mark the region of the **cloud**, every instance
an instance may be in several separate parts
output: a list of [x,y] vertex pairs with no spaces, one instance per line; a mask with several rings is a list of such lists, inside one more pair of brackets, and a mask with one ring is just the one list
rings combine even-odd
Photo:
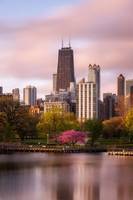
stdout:
[[0,22],[0,35],[2,39],[2,45],[0,48],[0,69],[1,71],[0,76],[6,76],[22,79],[39,79],[43,80],[45,79],[50,80],[52,77],[52,73],[56,73],[58,50],[61,42],[61,38],[68,38],[71,36],[73,45],[72,45],[75,50],[75,67],[77,78],[84,76],[86,76],[88,63],[96,63],[101,65],[103,73],[110,72],[105,78],[104,83],[107,83],[110,78],[122,72],[123,74],[126,70],[126,75],[131,75],[132,69],[133,58],[132,54],[133,50],[133,14],[132,10],[133,4],[133,0],[84,0],[75,5],[63,7],[58,9],[48,17],[44,17],[20,24]]

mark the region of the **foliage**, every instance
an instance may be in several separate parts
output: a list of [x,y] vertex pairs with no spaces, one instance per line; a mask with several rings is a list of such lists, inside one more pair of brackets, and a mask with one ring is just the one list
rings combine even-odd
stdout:
[[7,125],[7,117],[5,113],[4,112],[0,112],[0,140],[4,140],[4,132]]
[[66,113],[61,110],[62,109],[57,108],[53,108],[52,110],[43,114],[37,126],[37,127],[39,134],[40,137],[45,137],[47,133],[48,134],[52,136],[56,135],[63,131],[67,130],[72,129],[78,130],[79,128],[79,124],[76,119],[75,116],[71,113]]
[[58,141],[62,144],[73,144],[80,143],[85,144],[86,138],[86,134],[83,132],[71,130],[69,130],[64,132],[58,137]]
[[88,119],[90,120],[85,121],[84,126],[84,131],[90,132],[91,134],[91,145],[93,146],[97,140],[100,136],[102,132],[103,126],[101,121],[95,119],[91,120],[93,119]]
[[124,124],[126,129],[128,133],[129,141],[130,143],[133,139],[133,109],[129,111],[126,116],[124,120]]
[[14,120],[14,123],[15,129],[19,135],[21,139],[24,139],[26,137],[33,137],[37,136],[37,131],[36,126],[39,120],[38,117],[33,115],[29,114],[29,109],[25,107],[21,106],[16,113]]
[[119,138],[123,136],[124,132],[124,122],[122,117],[114,117],[109,120],[104,121],[103,124],[103,137],[106,138],[112,138],[116,137],[114,138]]
[[0,139],[5,141],[6,140],[11,140],[15,138],[20,138],[22,139],[29,136],[33,137],[37,135],[36,129],[36,125],[38,122],[38,118],[29,114],[29,107],[21,106],[20,106],[18,102],[14,102],[13,100],[0,100],[0,112],[1,110],[0,117]]

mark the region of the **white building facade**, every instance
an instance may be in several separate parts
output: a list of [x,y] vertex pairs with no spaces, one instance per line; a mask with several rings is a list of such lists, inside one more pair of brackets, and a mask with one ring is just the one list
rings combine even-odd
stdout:
[[84,121],[88,119],[98,119],[98,101],[97,88],[95,83],[91,82],[85,82],[85,79],[84,79],[78,83],[77,86],[77,95],[76,102],[77,100],[76,107],[76,114],[79,121]]
[[100,98],[100,66],[95,64],[93,65],[90,64],[88,68],[88,82],[92,82],[96,84],[97,89],[97,93],[99,100]]

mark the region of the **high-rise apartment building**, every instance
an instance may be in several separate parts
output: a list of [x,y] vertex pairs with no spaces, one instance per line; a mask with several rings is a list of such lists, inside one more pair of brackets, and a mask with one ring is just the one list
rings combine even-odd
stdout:
[[92,82],[96,84],[96,88],[98,97],[100,100],[100,66],[95,64],[93,65],[90,64],[88,68],[88,82]]
[[70,46],[68,47],[62,47],[59,51],[58,56],[58,60],[57,77],[57,82],[56,89],[58,93],[60,90],[64,90],[66,91],[70,88],[70,84],[71,82],[75,82],[74,67],[74,60],[73,51],[71,47]]
[[14,101],[18,101],[19,103],[20,99],[20,95],[19,88],[16,88],[12,90],[13,99]]
[[117,111],[119,116],[123,116],[125,112],[125,77],[121,74],[120,74],[117,79],[117,99],[118,103],[117,101],[118,106],[117,107]]
[[27,105],[32,106],[36,105],[37,95],[37,91],[36,87],[32,86],[27,86],[27,87],[23,89],[23,96],[24,104]]
[[92,119],[96,118],[97,120],[98,116],[98,97],[96,89],[96,84],[92,82],[85,82],[85,79],[82,79],[77,85],[77,89],[76,93],[77,97],[76,111],[77,117],[79,120],[80,121],[84,121],[88,119]]

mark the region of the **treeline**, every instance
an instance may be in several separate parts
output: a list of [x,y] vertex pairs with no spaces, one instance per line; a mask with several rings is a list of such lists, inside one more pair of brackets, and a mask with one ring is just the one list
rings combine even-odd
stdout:
[[54,109],[50,112],[41,115],[34,115],[29,112],[29,107],[24,106],[20,106],[18,102],[14,102],[9,100],[7,101],[2,101],[1,99],[0,104],[0,141],[5,142],[16,140],[20,140],[21,141],[28,138],[33,139],[38,138],[45,139],[47,143],[51,142],[55,142],[58,135],[64,131],[69,130],[74,130],[86,132],[88,135],[90,144],[93,145],[100,141],[117,140],[125,141],[129,143],[133,143],[133,110],[131,110],[127,113],[125,117],[115,117],[109,120],[103,121],[95,120],[88,120],[84,122],[79,123],[73,113],[64,113],[59,109]]
[[15,139],[21,140],[27,137],[37,137],[37,131],[36,126],[39,121],[39,117],[31,115],[29,112],[29,107],[24,106],[20,106],[18,102],[15,102],[11,100],[7,100],[7,101],[0,100],[0,141],[11,141]]

